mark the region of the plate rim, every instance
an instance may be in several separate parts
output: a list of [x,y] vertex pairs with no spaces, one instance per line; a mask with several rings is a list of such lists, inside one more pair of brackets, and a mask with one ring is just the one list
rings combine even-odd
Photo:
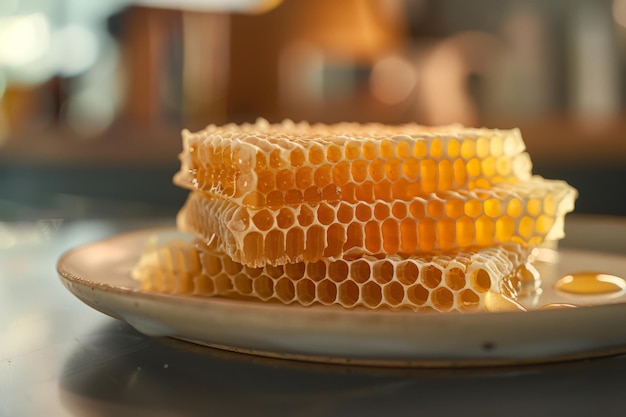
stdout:
[[[135,288],[119,286],[77,275],[68,266],[72,258],[101,245],[108,245],[121,240],[131,241],[161,233],[179,233],[175,227],[157,227],[130,231],[114,235],[72,248],[64,252],[57,261],[57,271],[63,285],[75,296],[85,304],[107,315],[127,322],[145,334],[123,314],[112,314],[112,306],[104,309],[88,301],[80,290],[103,291],[134,302],[140,300],[158,304],[165,303],[168,308],[184,306],[195,311],[213,308],[219,313],[230,310],[242,315],[252,312],[261,312],[276,316],[289,311],[295,319],[303,317],[305,322],[318,319],[326,320],[338,317],[352,319],[357,323],[364,323],[370,320],[401,326],[435,325],[461,327],[466,324],[476,327],[476,321],[487,325],[504,320],[510,320],[510,329],[528,325],[533,320],[543,321],[538,332],[552,325],[558,327],[559,316],[573,322],[590,314],[596,317],[619,314],[626,308],[626,302],[620,302],[586,306],[570,309],[549,309],[524,312],[513,311],[456,313],[418,312],[386,310],[348,309],[338,306],[328,306],[320,305],[304,306],[294,303],[290,305],[252,300],[229,299],[222,297],[204,297],[151,292]],[[402,360],[359,360],[335,358],[330,355],[313,355],[309,353],[293,355],[243,347],[200,340],[201,344],[234,351],[242,351],[259,355],[317,362],[388,366],[432,366],[436,367],[463,366],[489,366],[531,364],[560,361],[591,357],[612,355],[626,351],[626,334],[618,347],[606,345],[602,348],[585,349],[583,353],[572,351],[556,359],[552,356],[532,355],[523,358],[479,357],[466,357],[456,360],[445,359]],[[195,338],[174,334],[163,334],[160,336],[169,336],[190,340]],[[586,252],[583,250],[575,249],[570,252]],[[625,260],[626,256],[614,255]],[[132,279],[128,270],[128,279]]]

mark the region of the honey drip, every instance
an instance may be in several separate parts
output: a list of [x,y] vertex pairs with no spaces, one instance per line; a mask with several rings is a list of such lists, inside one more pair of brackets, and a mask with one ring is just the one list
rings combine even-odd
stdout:
[[525,307],[516,301],[499,293],[494,292],[490,291],[485,296],[484,304],[487,311],[492,312],[519,311],[528,311]]
[[559,291],[571,294],[582,295],[593,295],[614,294],[626,290],[626,282],[623,278],[608,274],[596,272],[578,272],[564,276],[555,283],[555,288]]

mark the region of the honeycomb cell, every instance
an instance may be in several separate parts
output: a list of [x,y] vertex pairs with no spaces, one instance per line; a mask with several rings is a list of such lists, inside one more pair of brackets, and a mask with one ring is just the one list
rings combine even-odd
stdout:
[[438,287],[441,282],[442,278],[442,272],[443,272],[440,268],[433,265],[430,265],[422,270],[423,275],[421,278],[422,283],[428,288],[432,289]]
[[[190,233],[227,254],[235,261],[250,266],[278,265],[302,261],[314,262],[326,257],[355,257],[364,255],[423,254],[457,250],[472,247],[485,247],[516,241],[533,247],[545,241],[563,237],[563,218],[573,207],[576,191],[563,182],[535,177],[528,181],[521,181],[514,184],[501,184],[487,190],[455,190],[414,199],[409,202],[402,201],[369,203],[327,202],[315,205],[303,204],[296,207],[285,206],[278,209],[252,209],[199,192],[192,192],[178,216],[178,229]],[[531,204],[534,208],[541,207],[541,212],[533,214],[527,210],[530,199],[542,202],[549,195],[551,204]],[[405,218],[394,217],[393,213],[406,212]],[[545,212],[548,207],[556,211]]]
[[403,286],[399,282],[391,282],[383,287],[383,293],[386,303],[393,307],[395,307],[401,304],[404,298],[405,294],[405,290]]
[[351,281],[346,281],[339,284],[338,289],[338,302],[344,307],[350,308],[355,306],[359,300],[360,296],[360,288],[355,282]]
[[328,276],[332,281],[340,283],[348,278],[348,272],[349,268],[347,262],[341,260],[331,262],[328,266]]
[[[486,185],[529,179],[532,166],[518,130],[467,129],[459,126],[427,127],[411,124],[392,126],[369,124],[342,123],[331,125],[305,125],[286,121],[281,124],[271,124],[261,120],[254,124],[212,126],[195,133],[183,131],[183,149],[180,155],[181,167],[174,179],[175,184],[188,189],[202,191],[252,208],[264,208],[274,201],[293,201],[294,195],[286,196],[293,190],[316,189],[302,194],[303,203],[314,203],[347,195],[369,195],[374,185],[386,180],[386,184],[373,196],[384,201],[399,200],[408,201],[417,196],[459,188],[471,188],[476,184]],[[338,189],[335,194],[326,194],[321,191],[332,182]],[[393,187],[400,181],[408,183],[407,187]]]
[[430,294],[429,290],[420,284],[409,287],[407,296],[409,300],[413,305],[418,306],[422,306],[426,304],[429,298]]
[[337,284],[328,279],[324,279],[317,284],[316,289],[316,297],[318,301],[322,304],[327,305],[335,304],[337,300],[337,295],[338,291],[337,288]]
[[296,289],[297,299],[302,305],[307,306],[313,304],[316,300],[316,287],[314,282],[309,279],[304,279],[296,282]]
[[381,285],[371,281],[367,281],[361,288],[362,299],[366,307],[374,309],[380,305],[383,297]]
[[254,294],[264,301],[269,300],[274,292],[274,281],[268,276],[263,274],[256,278],[253,282],[253,288]]
[[348,308],[360,306],[372,309],[384,308],[442,312],[483,310],[487,294],[502,294],[510,299],[522,294],[532,294],[538,287],[538,274],[528,262],[531,249],[515,244],[439,255],[406,257],[394,255],[381,259],[369,256],[352,260],[323,260],[312,263],[294,263],[281,266],[267,265],[259,268],[233,267],[234,261],[225,254],[196,242],[168,242],[164,245],[148,248],[132,272],[132,276],[139,281],[142,289],[150,291],[211,297],[215,296],[239,298],[243,297],[266,301],[274,301],[286,304],[297,303],[306,306],[314,304],[331,305],[335,304]]
[[446,287],[452,290],[456,291],[461,289],[465,287],[466,283],[465,276],[464,272],[459,268],[456,267],[449,270],[445,275],[445,283]]
[[431,295],[432,302],[435,309],[439,311],[446,312],[451,310],[454,304],[454,295],[452,291],[446,288],[442,287],[434,290]]
[[348,224],[352,222],[354,218],[354,207],[348,204],[341,203],[337,210],[337,220],[343,224]]
[[463,310],[470,310],[474,309],[478,307],[481,301],[480,295],[474,291],[470,289],[465,289],[461,293],[457,295],[458,299],[457,303],[461,308]]
[[236,276],[233,280],[233,286],[235,291],[243,295],[249,295],[253,293],[253,280],[248,277],[242,274],[233,274]]

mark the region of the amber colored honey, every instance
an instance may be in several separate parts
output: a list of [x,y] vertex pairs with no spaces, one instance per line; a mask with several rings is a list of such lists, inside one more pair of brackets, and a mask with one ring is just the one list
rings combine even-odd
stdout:
[[406,200],[432,193],[455,189],[489,188],[492,184],[511,183],[530,178],[532,165],[518,130],[467,129],[459,126],[429,128],[413,124],[398,126],[386,126],[374,124],[297,125],[291,122],[273,125],[261,120],[255,124],[241,125],[211,126],[197,133],[184,132],[184,147],[181,156],[181,168],[174,180],[180,186],[213,194],[221,198],[227,198],[251,208],[278,208],[285,204],[294,204],[344,201],[363,202]]
[[576,191],[561,181],[551,181],[535,177],[531,180],[511,185],[498,185],[489,190],[470,191],[462,190],[450,191],[408,201],[357,203],[346,202],[288,205],[275,209],[252,209],[228,200],[216,198],[201,192],[192,192],[178,217],[178,226],[183,231],[189,232],[206,241],[214,241],[215,247],[230,256],[237,262],[256,267],[297,262],[315,262],[324,258],[354,257],[362,255],[423,254],[449,251],[472,247],[486,247],[511,242],[532,246],[561,237],[563,233],[563,217],[573,206]]
[[582,295],[597,295],[618,293],[626,290],[626,281],[622,278],[609,274],[597,272],[577,272],[565,276],[561,278],[556,282],[555,287],[559,291],[571,294]]
[[505,297],[495,292],[501,292],[513,298],[519,295],[515,285],[508,285],[517,278],[529,252],[519,245],[427,257],[404,258],[393,256],[381,259],[370,257],[353,260],[323,260],[311,263],[292,263],[282,266],[248,267],[234,261],[224,254],[208,248],[202,243],[171,242],[162,247],[146,252],[132,273],[140,282],[143,290],[203,296],[247,297],[259,300],[280,302],[286,304],[296,303],[307,306],[312,304],[337,305],[347,308],[352,307],[406,309],[414,311],[459,312],[498,309]]

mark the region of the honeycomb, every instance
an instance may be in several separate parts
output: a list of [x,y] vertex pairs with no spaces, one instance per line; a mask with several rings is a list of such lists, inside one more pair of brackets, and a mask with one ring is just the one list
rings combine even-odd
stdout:
[[434,193],[408,201],[346,202],[323,202],[316,204],[286,205],[276,209],[267,208],[253,209],[226,199],[214,198],[202,192],[191,192],[187,201],[179,213],[177,222],[180,230],[191,233],[204,241],[207,247],[225,253],[235,261],[251,267],[261,267],[267,264],[275,266],[299,262],[316,262],[322,259],[352,259],[367,255],[386,256],[396,254],[405,256],[457,250],[472,247],[488,247],[508,242],[519,243],[530,247],[563,237],[564,215],[573,209],[576,191],[564,182],[535,177],[513,184],[503,183],[494,185],[489,189],[457,189]]
[[512,183],[530,178],[532,165],[519,130],[468,129],[457,126],[429,128],[414,124],[397,126],[345,123],[330,125],[285,122],[273,125],[259,119],[255,124],[211,126],[197,133],[183,132],[183,151],[180,156],[181,168],[173,180],[177,185],[193,190],[199,190],[253,209],[265,208],[278,209],[285,205],[345,201],[352,203],[363,202],[410,200],[417,196],[461,188],[470,190],[488,188],[497,183]]
[[294,263],[281,266],[248,267],[234,261],[225,254],[207,248],[201,243],[177,241],[160,246],[154,246],[146,251],[133,271],[133,277],[140,282],[142,289],[174,294],[252,299],[308,306],[313,304],[338,305],[346,308],[363,307],[370,309],[406,309],[414,311],[461,312],[485,310],[485,298],[494,293],[513,299],[520,295],[534,291],[537,287],[538,273],[527,261],[531,250],[517,244],[422,257],[404,257],[393,255],[383,258],[367,257],[351,260],[333,260],[325,259],[311,263]]

